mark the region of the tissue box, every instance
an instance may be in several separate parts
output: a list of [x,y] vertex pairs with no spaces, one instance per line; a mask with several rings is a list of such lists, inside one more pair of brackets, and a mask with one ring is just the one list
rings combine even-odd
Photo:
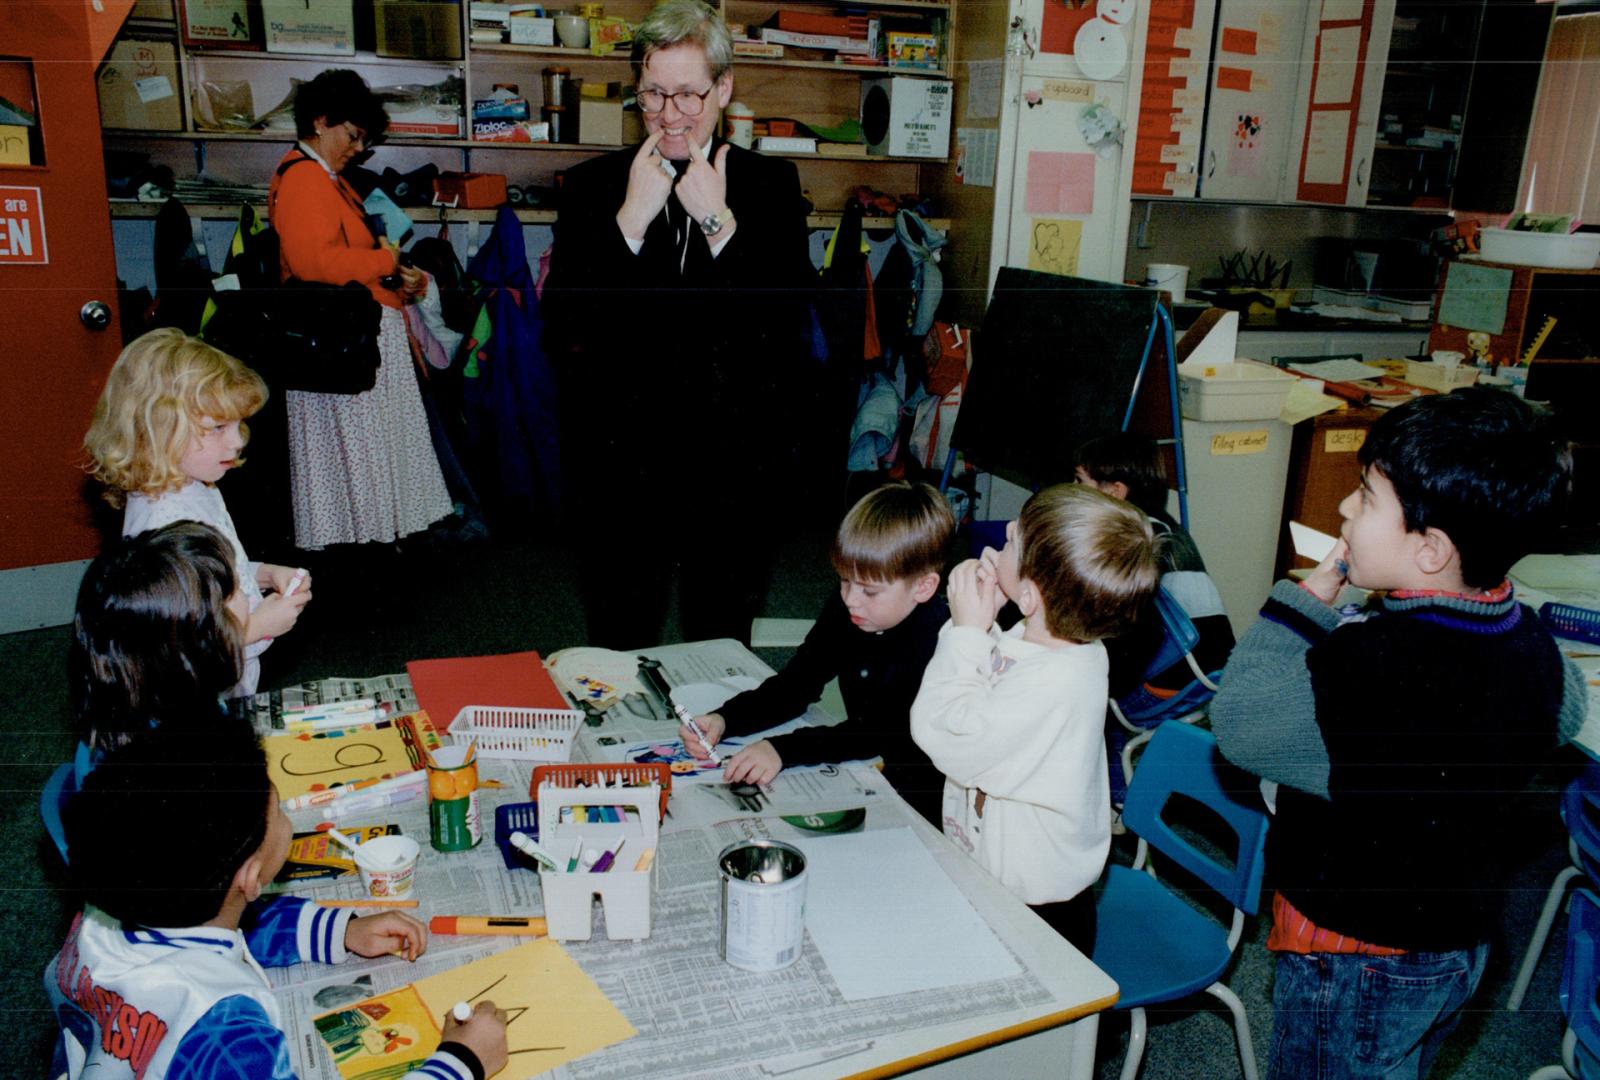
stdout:
[[510,43],[517,44],[554,47],[556,41],[555,36],[554,19],[531,12],[513,12],[509,18]]
[[1479,373],[1477,368],[1463,364],[1453,368],[1431,361],[1417,361],[1407,360],[1405,381],[1413,385],[1446,392],[1476,383]]
[[897,76],[889,78],[863,79],[860,90],[860,120],[869,155],[941,158],[948,155],[953,107],[953,84],[948,81]]

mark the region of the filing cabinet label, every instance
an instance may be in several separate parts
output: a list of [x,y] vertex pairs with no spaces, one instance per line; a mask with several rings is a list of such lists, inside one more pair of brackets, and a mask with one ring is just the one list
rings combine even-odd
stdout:
[[1210,450],[1211,456],[1231,456],[1257,454],[1266,451],[1269,445],[1269,432],[1266,428],[1260,430],[1228,432],[1214,435],[1211,440]]

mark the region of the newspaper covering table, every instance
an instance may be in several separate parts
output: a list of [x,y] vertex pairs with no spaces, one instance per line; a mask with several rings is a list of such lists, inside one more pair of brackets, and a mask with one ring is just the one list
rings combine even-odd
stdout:
[[[734,1078],[788,1074],[834,1076],[879,1066],[1010,1028],[1037,1029],[1110,1004],[1115,985],[932,829],[867,765],[784,771],[753,807],[715,784],[675,788],[659,844],[651,937],[639,942],[607,940],[602,911],[596,906],[592,939],[565,945],[575,960],[638,1029],[640,1035],[550,1072],[560,1078],[696,1076]],[[1018,962],[1019,975],[994,981],[846,1003],[808,935],[800,961],[776,973],[752,974],[730,967],[718,957],[719,895],[715,858],[732,841],[756,836],[799,841],[828,813],[860,809],[866,830],[912,828]],[[530,870],[507,870],[492,835],[495,805],[526,800],[534,762],[485,760],[480,772],[503,782],[502,789],[481,791],[485,841],[472,851],[444,854],[429,847],[426,801],[356,815],[340,824],[394,821],[424,844],[413,890],[421,919],[442,914],[542,915],[538,876]],[[426,955],[414,965],[397,958],[356,959],[337,967],[309,964],[269,971],[300,1075],[308,1080],[337,1080],[337,1073],[312,1024],[313,1016],[517,944],[520,939],[434,936]],[[734,641],[651,649],[673,686],[742,675],[764,677],[771,669]],[[628,714],[584,730],[573,752],[577,761],[599,751],[598,738],[671,738],[676,722],[646,721]],[[293,887],[290,892],[319,899],[357,899],[364,893],[352,878]],[[291,814],[298,831],[328,819],[325,808]],[[916,897],[907,896],[904,916],[916,917]]]

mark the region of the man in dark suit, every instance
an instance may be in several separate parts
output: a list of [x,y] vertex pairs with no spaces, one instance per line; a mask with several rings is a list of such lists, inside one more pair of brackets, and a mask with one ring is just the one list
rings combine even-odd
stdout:
[[632,46],[638,98],[648,135],[643,144],[581,163],[566,174],[544,302],[559,367],[570,535],[578,556],[591,644],[621,649],[661,641],[674,564],[678,570],[678,607],[684,640],[729,637],[745,640],[764,593],[788,495],[786,479],[798,424],[793,392],[807,359],[807,302],[815,276],[809,261],[805,210],[795,166],[723,143],[714,136],[721,111],[733,97],[732,42],[721,15],[700,0],[665,0],[641,23]]

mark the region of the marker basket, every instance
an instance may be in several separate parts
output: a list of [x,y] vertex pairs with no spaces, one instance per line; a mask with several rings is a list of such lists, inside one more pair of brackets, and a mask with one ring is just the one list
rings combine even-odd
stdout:
[[458,742],[473,738],[479,757],[488,758],[563,762],[569,760],[573,743],[584,716],[578,710],[515,707],[469,706],[460,710],[448,728],[449,734]]
[[[652,899],[660,857],[658,844],[663,791],[651,766],[621,764],[541,767],[533,780],[538,804],[540,845],[559,860],[569,855],[576,841],[589,849],[610,850],[623,840],[612,869],[597,873],[580,868],[571,872],[539,870],[549,937],[559,941],[591,939],[593,904],[597,898],[603,906],[608,939],[641,940],[650,936]],[[657,852],[647,870],[633,869],[644,851]],[[596,778],[585,784],[576,776],[578,769]],[[597,814],[603,820],[588,820]]]
[[1546,602],[1539,609],[1540,619],[1551,632],[1559,636],[1594,643],[1600,643],[1600,611],[1569,604],[1554,602]]

